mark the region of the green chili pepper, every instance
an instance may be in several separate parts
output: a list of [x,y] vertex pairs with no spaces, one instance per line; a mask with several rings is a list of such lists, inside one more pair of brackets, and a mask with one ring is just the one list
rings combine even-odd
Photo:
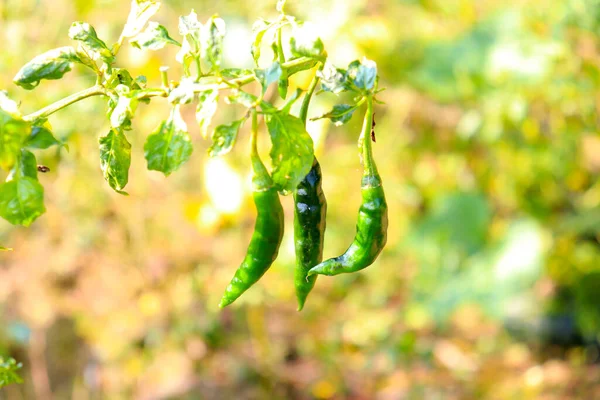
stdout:
[[[327,203],[321,185],[322,177],[320,165],[315,157],[310,171],[299,184],[294,192],[295,215],[294,222],[294,237],[296,258],[295,277],[294,276],[296,294],[298,305],[298,311],[302,310],[307,297],[314,286],[317,276],[308,277],[307,274],[310,269],[321,262],[323,254],[324,234],[326,226],[326,219]],[[299,115],[300,119],[306,124],[309,102],[320,80],[316,75],[309,87],[302,104]],[[319,62],[319,70],[322,67]]]
[[322,178],[320,165],[315,157],[311,170],[300,183],[294,192],[295,213],[294,226],[294,235],[296,258],[296,266],[294,279],[299,312],[302,309],[309,293],[315,285],[316,276],[307,277],[307,273],[310,269],[322,261],[324,234],[326,226],[326,217],[327,203],[321,185]]
[[256,142],[257,138],[257,113],[253,109],[252,116],[251,158],[253,173],[253,197],[257,212],[257,217],[254,232],[245,257],[226,290],[219,305],[222,308],[232,303],[243,293],[259,280],[269,268],[277,257],[284,232],[284,214],[277,190],[258,154]]
[[373,125],[373,103],[371,95],[367,96],[367,109],[359,142],[362,152],[364,169],[361,186],[362,201],[359,211],[356,236],[353,242],[343,255],[326,260],[309,270],[308,275],[320,274],[330,276],[362,270],[374,262],[386,244],[388,221],[387,205],[380,177],[373,158],[370,135]]

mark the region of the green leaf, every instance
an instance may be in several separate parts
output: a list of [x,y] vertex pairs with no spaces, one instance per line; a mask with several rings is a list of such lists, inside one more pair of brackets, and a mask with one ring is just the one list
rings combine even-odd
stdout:
[[199,93],[198,105],[196,111],[196,119],[199,124],[200,130],[203,138],[207,138],[208,128],[217,109],[218,105],[218,91],[214,90],[210,90]]
[[52,133],[49,129],[43,126],[33,126],[29,137],[27,137],[23,145],[25,147],[33,149],[46,149],[52,146],[57,145],[62,145],[62,142],[55,138]]
[[208,151],[208,152],[211,157],[223,155],[229,153],[235,144],[240,127],[245,122],[246,118],[242,118],[227,125],[218,125],[212,135],[212,144]]
[[135,91],[131,91],[126,85],[118,85],[116,89],[119,94],[118,100],[110,115],[111,128],[117,128],[121,127],[126,130],[131,130],[131,121],[133,118],[137,109],[138,102]]
[[37,172],[37,162],[35,157],[33,153],[25,149],[22,149],[13,168],[11,170],[7,178],[7,181],[15,180],[26,177],[32,178],[36,180],[38,179]]
[[317,75],[320,79],[321,84],[321,88],[325,91],[331,92],[335,94],[338,94],[348,89],[346,74],[345,70],[337,68],[331,64],[326,63],[322,71],[317,71]]
[[356,60],[348,65],[347,76],[350,79],[356,87],[361,90],[370,92],[374,89],[377,77],[377,67],[374,61],[364,58],[360,61]]
[[163,26],[155,22],[149,22],[145,30],[139,34],[134,38],[130,40],[131,45],[139,49],[156,50],[163,49],[167,44],[171,44],[182,47],[180,43],[170,37],[166,28]]
[[180,63],[184,66],[184,70],[189,74],[189,68],[194,59],[200,57],[201,45],[201,35],[202,25],[198,20],[197,15],[193,9],[188,16],[179,16],[179,33],[184,37],[180,51],[176,54],[176,61]]
[[142,88],[137,79],[134,79],[131,75],[128,70],[119,68],[113,68],[109,77],[105,80],[104,86],[109,89],[116,89],[117,86],[123,85],[127,86],[130,90],[138,90]]
[[61,79],[65,74],[71,70],[72,62],[81,62],[74,48],[70,46],[66,46],[50,50],[42,54],[38,55],[21,68],[13,79],[14,83],[28,90],[34,89],[42,79],[52,80]]
[[[13,249],[12,248],[8,248],[3,246],[0,246],[0,251],[13,251]],[[0,376],[0,387],[2,387],[2,379]],[[1,371],[0,374],[2,373]]]
[[329,118],[336,126],[340,126],[348,122],[352,118],[353,114],[356,110],[356,106],[352,106],[345,104],[339,104],[334,106],[332,110],[318,117],[311,118],[312,121],[324,118]]
[[286,0],[277,0],[276,6],[276,10],[281,13],[283,14],[284,13],[284,9],[286,2]]
[[101,59],[108,64],[112,64],[114,61],[114,56],[111,51],[104,42],[97,35],[96,31],[89,23],[83,22],[73,22],[69,30],[69,37],[74,40],[80,41],[85,52],[91,55],[94,60]]
[[320,61],[324,61],[326,57],[324,46],[322,41],[316,34],[316,30],[315,26],[309,23],[303,23],[305,24],[295,26],[290,37],[290,49],[292,54],[297,57],[307,57],[316,59]]
[[262,40],[266,32],[274,25],[264,20],[260,19],[254,22],[252,27],[252,31],[254,36],[251,47],[251,53],[257,67],[260,56]]
[[159,9],[161,5],[161,1],[151,0],[132,0],[130,11],[127,21],[121,35],[122,37],[127,38],[133,37],[139,34],[150,19]]
[[170,92],[168,97],[168,101],[173,104],[188,104],[192,102],[196,96],[195,93],[198,85],[193,78],[189,78],[183,77],[180,82],[179,85]]
[[256,77],[260,83],[262,87],[262,93],[264,94],[271,83],[277,82],[280,78],[282,74],[282,70],[279,62],[275,61],[272,65],[267,68],[263,69],[255,69],[254,73]]
[[[293,66],[289,68],[286,68],[286,70],[288,77],[291,76],[296,73],[307,70],[311,69],[316,66],[319,61],[317,60],[312,60],[312,62],[307,62],[305,65],[304,63],[300,65]],[[293,59],[291,60],[287,60],[290,61],[295,60]]]
[[176,170],[189,159],[193,149],[187,127],[180,114],[179,106],[175,106],[168,120],[162,122],[156,130],[148,137],[144,146],[145,156],[149,170],[161,171],[167,176]]
[[253,71],[248,69],[232,68],[227,68],[229,69],[224,69],[220,71],[221,76],[224,78],[228,79],[232,79],[239,78],[243,76],[252,75]]
[[288,76],[286,71],[282,71],[281,77],[280,78],[278,82],[278,92],[281,98],[285,100],[287,96],[289,84]]
[[[19,375],[18,375],[17,371],[22,368],[22,364],[17,362],[11,358],[6,359],[0,356],[0,388],[15,383],[21,383],[23,382]],[[11,250],[13,249],[0,248],[3,250]]]
[[17,225],[29,226],[33,221],[45,212],[44,199],[44,190],[42,186],[36,179],[29,177],[22,177],[6,182],[0,185],[0,216],[12,224]]
[[0,92],[0,167],[6,170],[12,168],[16,161],[23,143],[31,132],[31,125],[21,119],[19,110],[14,102],[8,98],[4,92]]
[[224,20],[215,15],[210,18],[204,26],[202,36],[203,40],[202,49],[202,57],[210,68],[214,71],[219,69],[222,59],[223,43],[223,39],[226,33],[226,29]]
[[300,96],[302,92],[302,89],[298,88],[297,88],[290,99],[287,102],[280,110],[285,113],[290,113],[291,108],[296,101],[297,101]]
[[128,182],[128,175],[131,162],[131,144],[128,142],[123,130],[111,129],[106,136],[99,138],[100,152],[100,158],[101,168],[105,179],[114,190],[122,194],[127,194],[122,191]]
[[272,173],[272,177],[275,184],[282,193],[286,194],[294,190],[300,181],[304,178],[311,168],[313,160],[313,142],[310,136],[307,132],[302,121],[297,117],[281,111],[265,114],[266,124],[271,137],[272,147],[270,154],[273,168]]

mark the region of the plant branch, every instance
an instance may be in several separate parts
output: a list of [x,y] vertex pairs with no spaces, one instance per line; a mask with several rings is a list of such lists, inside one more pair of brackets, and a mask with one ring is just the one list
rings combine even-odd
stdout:
[[[317,86],[320,79],[317,74],[315,75],[309,86],[308,90],[303,99],[299,115],[299,117],[306,127],[307,116],[309,105],[313,94]],[[317,65],[319,72],[322,68],[322,64],[318,63]]]
[[24,121],[33,122],[41,118],[44,118],[74,103],[89,97],[101,95],[109,96],[108,90],[98,84],[94,86],[71,95],[45,107],[36,112],[27,115],[23,117]]

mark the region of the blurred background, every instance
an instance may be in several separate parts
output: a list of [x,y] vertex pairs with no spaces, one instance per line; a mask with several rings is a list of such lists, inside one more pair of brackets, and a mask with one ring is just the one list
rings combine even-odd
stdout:
[[[256,217],[249,189],[248,132],[245,127],[233,152],[223,158],[209,159],[190,105],[183,110],[196,146],[191,160],[168,178],[145,169],[143,140],[169,113],[164,99],[140,107],[128,137],[134,148],[128,198],[113,192],[103,180],[99,165],[98,137],[108,132],[105,99],[90,98],[50,117],[56,136],[67,141],[70,151],[55,148],[35,153],[52,171],[40,176],[46,195],[47,212],[29,228],[18,228],[0,220],[0,243],[15,250],[0,254],[0,354],[22,361],[24,383],[0,389],[0,399],[562,399],[600,399],[599,339],[600,325],[600,137],[598,133],[600,0],[392,0],[288,0],[287,12],[314,23],[333,63],[342,67],[365,54],[379,65],[382,106],[377,106],[375,154],[384,182],[390,213],[389,243],[377,262],[361,273],[319,278],[303,312],[297,312],[293,284],[292,196],[283,198],[287,229],[279,258],[260,282],[224,311],[216,308],[221,294],[244,256]],[[0,84],[28,113],[93,84],[95,76],[77,67],[61,81],[44,81],[34,93],[13,86],[12,78],[23,64],[48,49],[69,44],[67,33],[72,20],[89,21],[108,44],[115,42],[128,13],[129,0],[0,0]],[[323,184],[329,206],[325,258],[340,254],[352,240],[360,197],[360,166],[356,146],[362,118],[358,114],[342,128],[323,121],[309,124],[324,175]],[[217,12],[227,21],[224,67],[251,67],[250,28],[256,17],[274,18],[275,0],[168,1],[155,18],[178,40],[177,18],[194,8],[203,22]],[[175,48],[145,53],[124,45],[117,65],[148,77],[149,86],[160,86],[159,65],[170,65],[173,80],[182,72],[174,60]],[[317,116],[346,99],[323,93],[313,101],[309,115]],[[222,103],[212,127],[242,116],[244,109]],[[314,71],[297,75],[291,85],[306,88]],[[268,152],[267,136],[262,134],[263,151]]]

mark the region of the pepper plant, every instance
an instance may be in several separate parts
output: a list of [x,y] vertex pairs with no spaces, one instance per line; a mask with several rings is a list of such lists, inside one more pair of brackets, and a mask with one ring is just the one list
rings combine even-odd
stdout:
[[[193,142],[181,113],[181,107],[195,106],[197,122],[203,137],[213,142],[208,151],[211,158],[229,153],[236,143],[241,128],[252,115],[252,165],[256,164],[257,115],[263,119],[271,140],[270,171],[265,170],[261,177],[271,182],[275,194],[287,195],[293,192],[316,164],[312,140],[305,127],[311,98],[320,84],[320,92],[340,93],[351,92],[354,96],[354,104],[338,104],[330,111],[313,119],[328,118],[337,125],[348,122],[358,107],[368,103],[366,120],[372,121],[373,99],[377,92],[378,77],[376,63],[365,58],[351,62],[345,70],[329,64],[323,42],[308,25],[285,12],[285,0],[277,0],[278,17],[270,21],[260,19],[254,23],[251,53],[256,66],[251,69],[225,67],[222,62],[223,44],[226,28],[224,20],[214,15],[202,24],[194,10],[179,18],[178,35],[170,34],[165,27],[151,20],[161,7],[159,0],[132,0],[130,13],[118,40],[110,47],[88,22],[74,22],[68,32],[72,45],[52,49],[35,57],[16,73],[13,83],[27,90],[34,90],[45,80],[59,80],[75,66],[92,70],[96,76],[95,84],[28,115],[22,114],[18,105],[6,92],[0,92],[0,167],[8,171],[6,182],[0,185],[0,216],[12,224],[28,226],[45,212],[44,191],[37,174],[48,169],[37,165],[34,150],[65,145],[54,137],[48,116],[92,96],[104,96],[107,100],[108,131],[99,138],[100,170],[112,189],[125,196],[131,161],[131,146],[127,137],[138,108],[158,97],[165,105],[165,119],[145,138],[144,153],[148,169],[162,172],[167,177],[188,161],[193,151]],[[166,65],[160,68],[161,82],[153,86],[144,76],[134,76],[118,63],[118,53],[126,43],[140,49],[157,52],[167,46],[177,46],[176,62],[180,64],[181,76],[173,80]],[[218,110],[220,97],[231,105],[240,105],[248,109],[243,118],[211,128],[211,120]],[[289,78],[295,74],[316,68],[315,77],[306,93],[289,91]],[[320,254],[311,256],[309,265],[303,265],[299,280],[314,282],[314,277],[308,278],[307,271],[322,260]],[[271,44],[272,60],[268,65],[258,65],[264,42]],[[268,100],[267,93],[270,86],[276,86],[280,105]],[[292,104],[303,95],[299,116],[291,114]],[[262,265],[262,273],[243,283],[246,290],[267,269],[271,262]],[[245,86],[254,82],[261,84],[257,94],[244,90]],[[299,281],[303,293],[299,298],[300,308],[306,297],[308,286]],[[316,243],[322,252],[322,233],[305,243]],[[261,248],[264,237],[260,234],[250,247]],[[363,143],[371,139],[363,133],[359,139],[361,147],[371,149]],[[371,132],[373,127],[364,125],[363,131]],[[369,155],[365,165],[374,165]],[[298,254],[311,250],[296,248]],[[235,296],[223,303],[229,304]]]

